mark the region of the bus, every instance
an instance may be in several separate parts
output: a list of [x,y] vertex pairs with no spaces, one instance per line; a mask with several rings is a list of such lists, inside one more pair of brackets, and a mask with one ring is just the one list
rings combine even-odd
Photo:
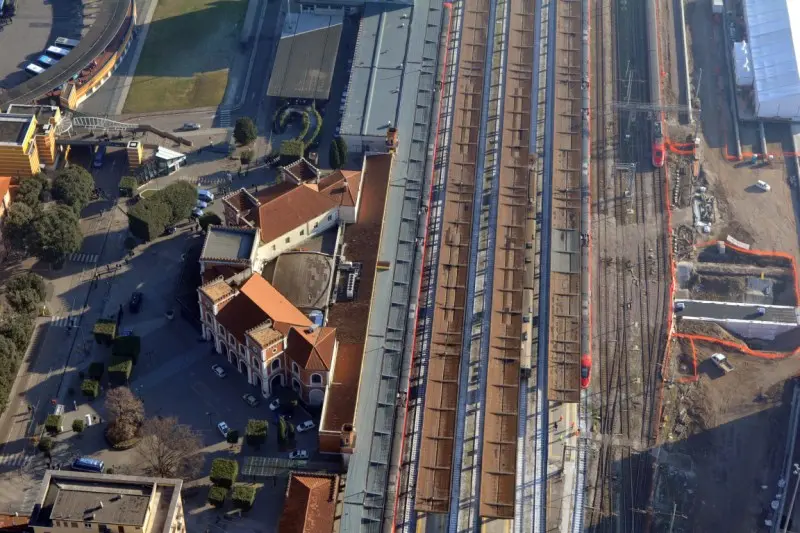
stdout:
[[35,76],[42,73],[46,70],[45,69],[33,63],[29,63],[25,68],[25,71],[30,74]]
[[47,53],[54,57],[64,57],[68,55],[71,50],[55,46],[50,46],[46,49],[46,53]]
[[104,470],[104,462],[98,459],[87,457],[81,457],[76,459],[71,466],[72,470],[81,471],[102,473]]
[[43,55],[38,58],[37,59],[38,62],[47,68],[54,65],[59,61],[46,55]]
[[59,37],[55,40],[54,44],[60,47],[74,48],[78,46],[79,42],[78,40],[63,37]]

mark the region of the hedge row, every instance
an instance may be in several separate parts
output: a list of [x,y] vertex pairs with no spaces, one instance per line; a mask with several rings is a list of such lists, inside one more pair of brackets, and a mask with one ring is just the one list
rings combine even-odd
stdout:
[[129,358],[126,357],[112,356],[108,371],[109,380],[113,385],[118,386],[127,385],[129,379],[133,368],[133,361]]
[[148,197],[141,200],[128,211],[129,225],[130,230],[133,235],[145,241],[150,241],[162,235],[167,227],[189,217],[197,202],[197,190],[195,186],[185,181],[178,181]]
[[107,319],[99,319],[95,324],[93,330],[94,338],[98,344],[102,344],[111,345],[116,335],[117,327],[117,323],[115,320]]
[[266,440],[268,432],[268,422],[265,420],[252,419],[248,421],[246,429],[246,442],[252,446],[257,446],[263,444]]

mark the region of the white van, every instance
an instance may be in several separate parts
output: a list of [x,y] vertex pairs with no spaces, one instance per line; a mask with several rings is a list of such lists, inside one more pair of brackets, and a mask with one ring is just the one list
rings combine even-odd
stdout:
[[763,180],[759,180],[756,182],[756,186],[760,189],[764,191],[770,191],[771,189],[770,185],[764,181]]

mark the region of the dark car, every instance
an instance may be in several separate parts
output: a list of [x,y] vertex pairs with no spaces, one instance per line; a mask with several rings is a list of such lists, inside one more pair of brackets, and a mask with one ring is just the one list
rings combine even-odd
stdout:
[[130,311],[134,313],[138,313],[141,307],[142,301],[142,292],[137,291],[132,294],[129,304]]

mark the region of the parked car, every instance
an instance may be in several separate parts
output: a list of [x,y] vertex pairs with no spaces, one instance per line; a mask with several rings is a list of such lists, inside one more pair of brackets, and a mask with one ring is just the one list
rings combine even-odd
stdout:
[[298,433],[302,433],[310,430],[314,428],[315,426],[314,422],[312,420],[308,420],[306,421],[301,423],[296,426],[296,432]]
[[211,367],[213,372],[220,378],[224,378],[228,375],[227,374],[223,368],[220,365],[214,364]]
[[199,218],[203,216],[204,215],[204,211],[201,209],[197,207],[195,207],[192,211],[192,217],[197,218]]
[[218,429],[224,438],[227,438],[228,434],[230,431],[230,429],[224,421],[223,421],[217,424]]
[[129,308],[132,313],[138,313],[140,310],[142,302],[142,293],[138,291],[134,291],[129,302]]
[[280,402],[279,398],[276,398],[270,402],[269,405],[269,409],[272,411],[276,411],[280,406]]
[[295,460],[308,459],[309,456],[307,450],[303,450],[302,449],[298,450],[295,450],[289,453],[289,459]]
[[182,128],[183,130],[188,131],[192,131],[201,129],[201,125],[197,123],[193,123],[189,122],[191,123],[185,123]]
[[198,200],[196,206],[196,208],[200,209],[204,209],[208,207],[208,205],[207,203],[200,200]]
[[213,193],[208,190],[204,190],[202,189],[198,191],[198,198],[199,200],[204,202],[209,203],[213,202],[214,198],[214,197]]
[[581,388],[584,389],[588,388],[590,382],[592,362],[591,355],[588,353],[584,353],[581,358]]
[[174,234],[177,230],[178,229],[174,226],[168,226],[165,230],[164,234],[166,235],[170,235]]
[[258,406],[259,402],[257,398],[251,394],[247,393],[242,396],[242,398],[249,406],[254,407]]

